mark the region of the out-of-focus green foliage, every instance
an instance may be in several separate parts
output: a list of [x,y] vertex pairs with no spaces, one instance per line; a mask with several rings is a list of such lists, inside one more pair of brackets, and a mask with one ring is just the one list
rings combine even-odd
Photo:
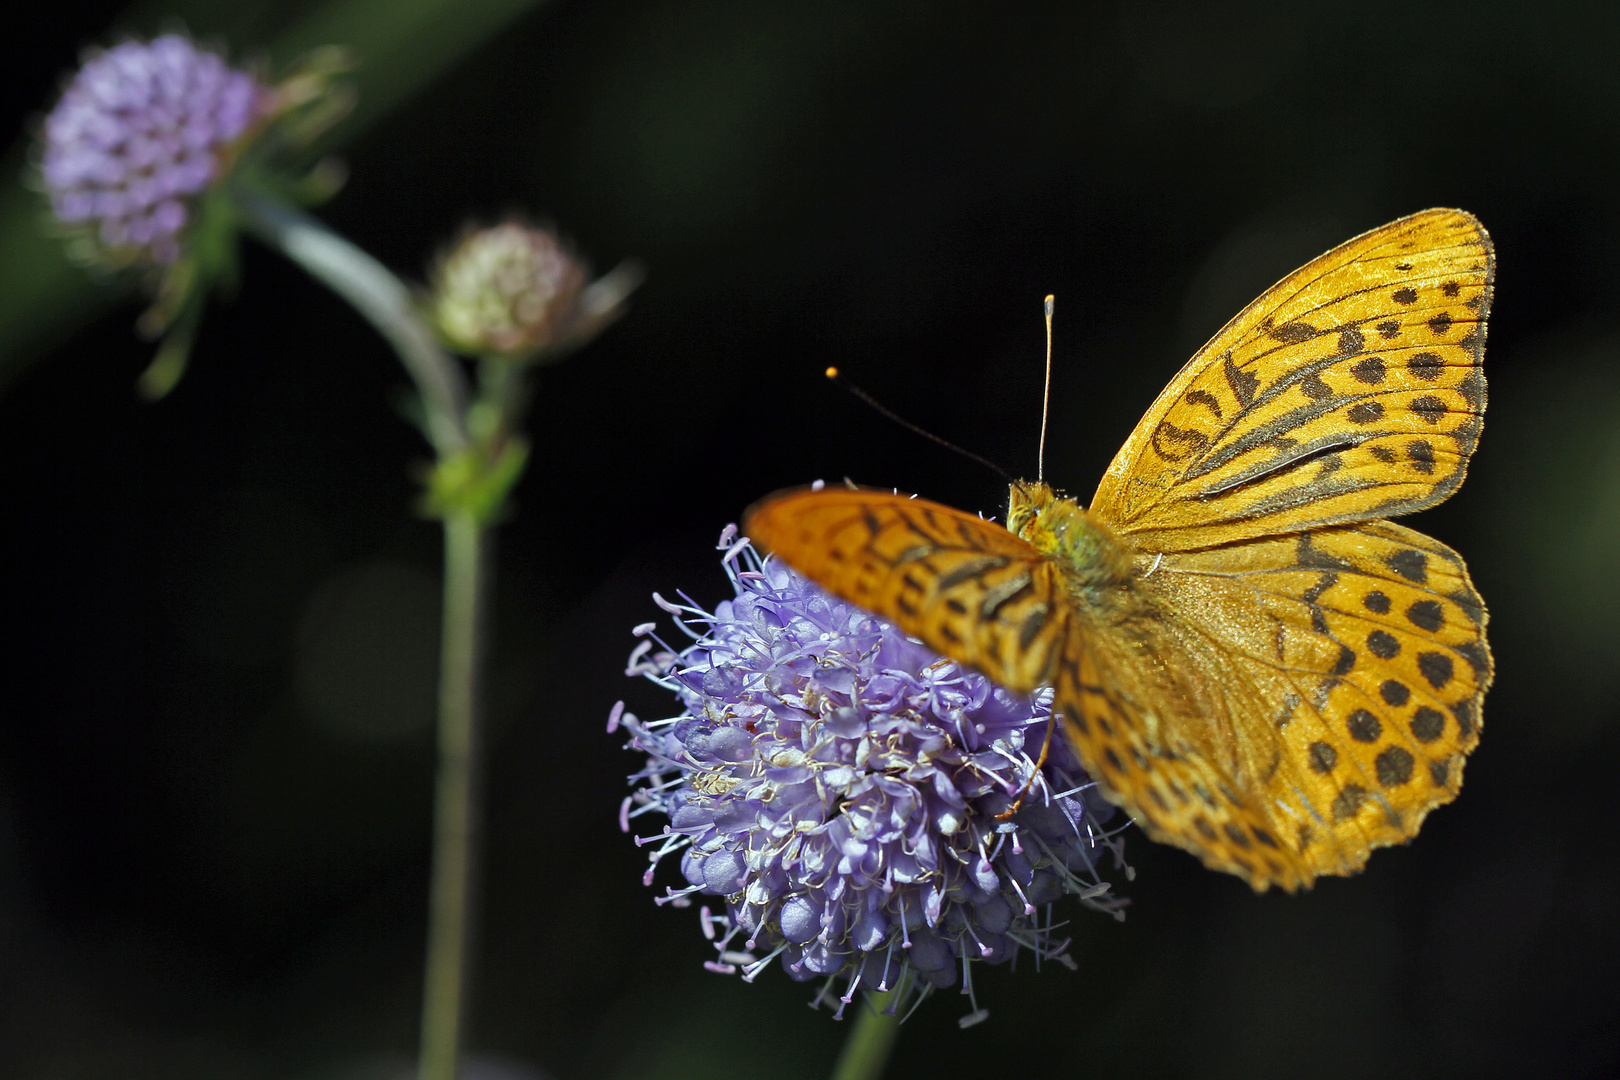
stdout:
[[[400,104],[471,50],[535,4],[537,0],[329,0],[324,4],[282,5],[272,14],[256,5],[239,5],[220,0],[182,0],[176,3],[140,2],[130,8],[121,25],[143,33],[178,21],[202,39],[224,39],[237,57],[266,56],[272,73],[312,49],[330,44],[345,47],[361,61],[354,75],[360,101],[352,116],[330,135],[332,146],[353,136]],[[111,300],[113,294],[68,261],[62,244],[50,234],[41,198],[22,183],[33,135],[24,131],[0,161],[0,324],[0,388],[45,347]]]

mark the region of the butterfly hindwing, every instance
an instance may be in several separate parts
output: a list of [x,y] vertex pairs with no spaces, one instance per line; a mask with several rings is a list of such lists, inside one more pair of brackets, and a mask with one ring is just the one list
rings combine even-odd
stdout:
[[1383,518],[1414,511],[1441,501],[1459,485],[1478,436],[1485,404],[1485,382],[1480,369],[1494,268],[1490,238],[1474,217],[1457,210],[1430,210],[1404,218],[1347,242],[1290,275],[1253,302],[1198,352],[1154,404],[1110,465],[1090,510],[1147,551],[1179,551],[1328,524]]
[[1110,800],[1122,806],[1152,839],[1185,848],[1211,868],[1240,876],[1259,891],[1276,884],[1290,891],[1310,882],[1312,874],[1290,838],[1279,832],[1263,791],[1242,792],[1206,747],[1179,740],[1172,717],[1157,713],[1156,703],[1132,691],[1141,685],[1132,673],[1099,662],[1088,642],[1077,635],[1070,641],[1056,682],[1054,708],[1061,716],[1066,734],[1085,767]]
[[1415,836],[1428,811],[1456,797],[1466,756],[1478,742],[1482,699],[1491,679],[1492,663],[1484,635],[1485,611],[1459,556],[1445,545],[1391,522],[1372,522],[1267,539],[1167,557],[1154,580],[1160,597],[1179,612],[1180,640],[1198,641],[1185,663],[1203,666],[1215,699],[1208,709],[1233,721],[1229,734],[1212,752],[1246,801],[1263,801],[1276,833],[1301,855],[1309,877],[1358,870],[1373,849]]

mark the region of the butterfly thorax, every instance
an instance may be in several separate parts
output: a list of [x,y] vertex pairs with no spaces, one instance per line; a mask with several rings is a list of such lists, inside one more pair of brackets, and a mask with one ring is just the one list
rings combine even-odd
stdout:
[[1076,500],[1059,496],[1047,483],[1014,483],[1009,492],[1008,529],[1060,566],[1080,606],[1100,615],[1112,615],[1125,599],[1132,574],[1132,560],[1127,548],[1105,524],[1091,516]]

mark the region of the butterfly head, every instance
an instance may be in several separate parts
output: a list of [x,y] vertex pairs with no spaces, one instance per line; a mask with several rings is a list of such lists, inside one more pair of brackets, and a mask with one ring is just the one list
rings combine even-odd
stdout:
[[1010,488],[1007,528],[1088,586],[1100,586],[1124,581],[1130,574],[1130,561],[1124,547],[1107,526],[1096,520],[1073,499],[1061,496],[1045,482],[1014,483]]
[[1051,486],[1043,482],[1019,481],[1010,486],[1008,508],[1006,522],[1008,530],[1028,540],[1025,531],[1060,499]]

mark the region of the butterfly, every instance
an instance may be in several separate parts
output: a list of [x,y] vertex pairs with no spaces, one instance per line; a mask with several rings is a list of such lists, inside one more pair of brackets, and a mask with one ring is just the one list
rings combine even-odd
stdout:
[[801,489],[773,495],[749,509],[742,528],[753,541],[831,592],[878,614],[936,650],[1021,693],[1051,686],[1060,727],[1098,787],[1153,839],[1179,846],[1257,889],[1308,887],[1317,876],[1357,872],[1375,848],[1412,839],[1429,811],[1458,795],[1465,760],[1480,738],[1482,699],[1493,677],[1484,606],[1457,552],[1388,518],[1433,506],[1458,489],[1480,433],[1487,392],[1481,366],[1495,262],[1488,233],[1465,211],[1433,208],[1354,237],[1289,275],[1240,312],[1186,363],[1124,443],[1086,508],[1042,482],[1013,483],[1005,526],[923,499],[872,490]]

